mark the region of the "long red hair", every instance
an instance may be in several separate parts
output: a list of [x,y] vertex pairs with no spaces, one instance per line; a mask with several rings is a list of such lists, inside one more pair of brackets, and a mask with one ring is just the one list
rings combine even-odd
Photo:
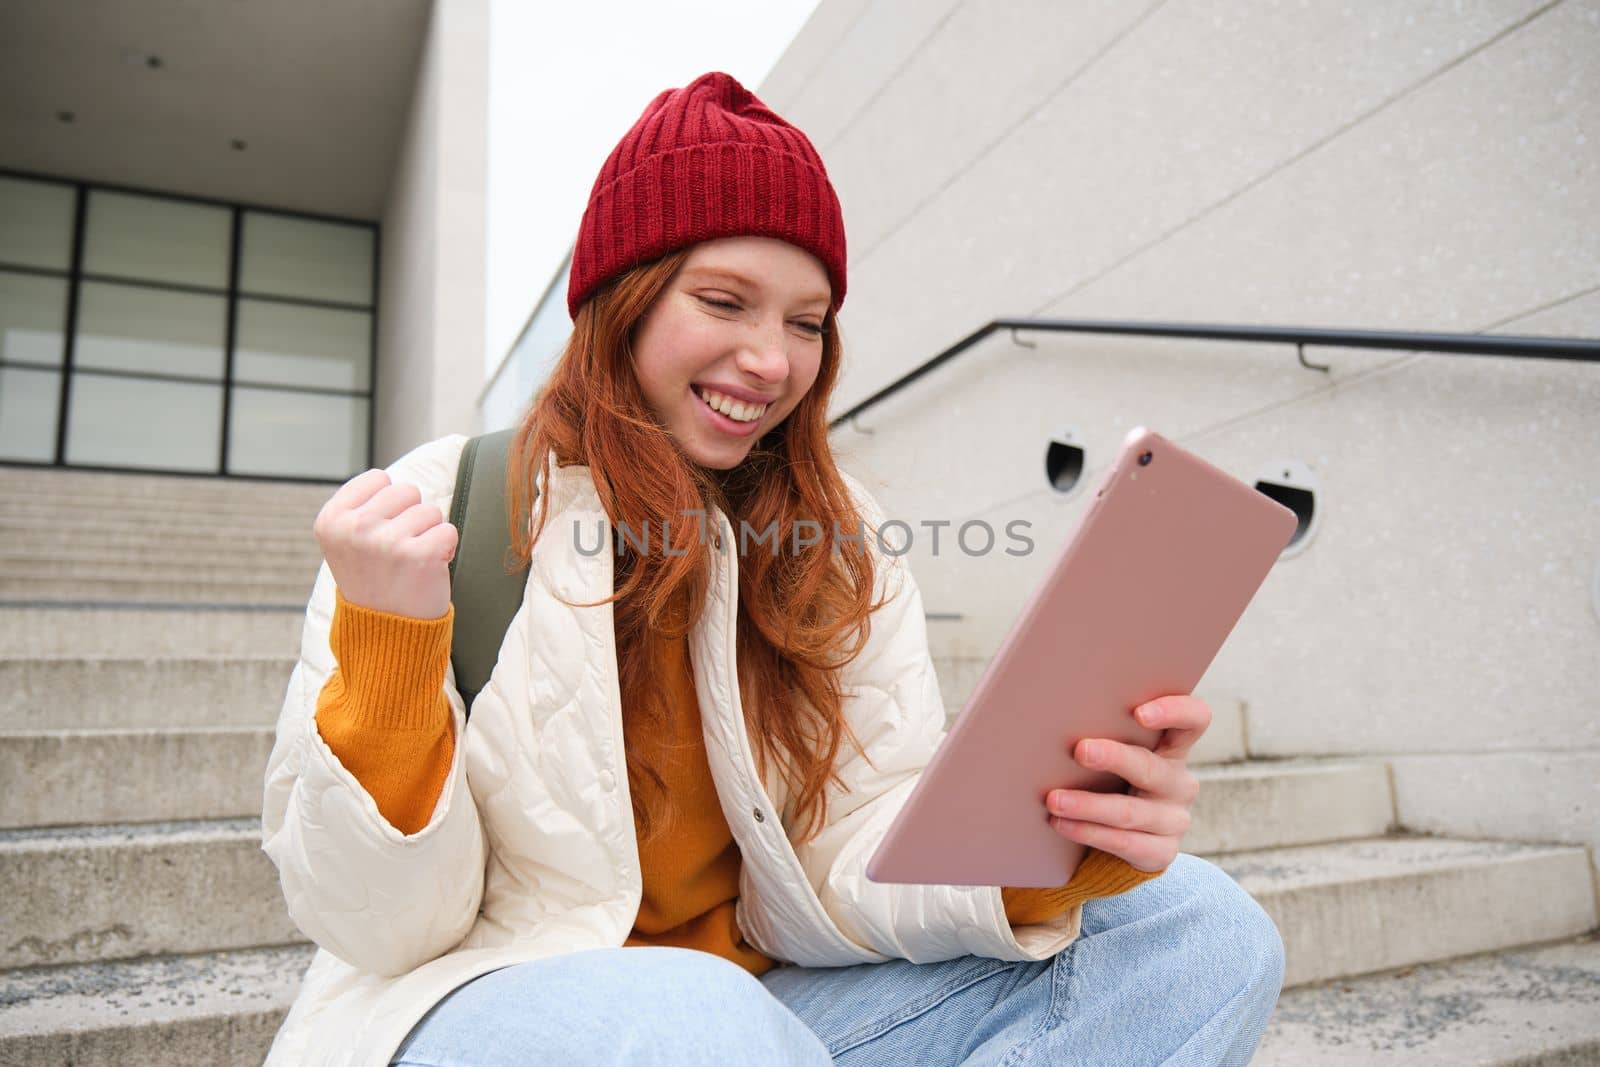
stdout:
[[[819,524],[810,530],[858,532],[863,522],[835,465],[828,440],[826,409],[839,374],[841,348],[833,308],[825,314],[822,358],[816,381],[788,417],[753,446],[744,461],[728,472],[703,468],[688,458],[648,406],[633,369],[633,330],[691,252],[687,247],[623,273],[595,292],[578,310],[571,339],[513,434],[507,474],[515,565],[525,565],[548,516],[544,503],[532,500],[540,465],[586,465],[613,530],[648,531],[654,547],[643,552],[625,536],[617,541],[614,595],[614,621],[624,723],[663,726],[670,709],[657,666],[668,644],[686,634],[703,609],[711,546],[695,524],[677,516],[716,505],[734,526],[760,533],[776,522],[781,549],[774,554],[769,545],[738,556],[737,663],[746,727],[755,744],[758,772],[765,778],[769,760],[777,758],[790,788],[796,840],[807,841],[825,826],[827,789],[842,740],[862,749],[843,717],[839,669],[858,654],[868,635],[875,575],[870,556],[853,543],[828,537],[794,552],[793,524],[806,519]],[[672,802],[651,755],[628,749],[627,765],[637,831],[646,841],[664,832],[672,817]],[[671,521],[671,552],[663,549],[658,533],[663,517]],[[517,520],[537,508],[531,528]]]

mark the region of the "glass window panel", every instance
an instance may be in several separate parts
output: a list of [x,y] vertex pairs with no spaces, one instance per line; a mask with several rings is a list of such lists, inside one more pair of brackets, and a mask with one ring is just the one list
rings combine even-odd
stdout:
[[52,462],[55,454],[61,373],[53,371],[42,371],[18,368],[0,368],[0,458]]
[[254,294],[296,297],[369,306],[372,300],[373,229],[367,227],[249,212],[244,217],[240,271],[240,290]]
[[63,334],[68,288],[67,280],[4,272],[0,272],[0,361],[14,361],[60,365],[63,360],[64,339]]
[[83,269],[92,273],[225,289],[227,285],[232,212],[228,208],[95,189],[89,196]]
[[217,471],[220,448],[222,386],[156,381],[84,373],[74,374],[70,403],[66,461],[73,464],[194,471]]
[[238,309],[234,378],[239,381],[356,390],[369,389],[372,319],[369,313],[240,299]]
[[230,409],[229,474],[294,476],[346,480],[368,467],[366,446],[369,402],[366,398],[321,395],[236,387]]
[[81,287],[74,361],[75,367],[196,376],[219,380],[223,377],[226,318],[226,298],[132,286],[84,282]]
[[0,176],[0,262],[69,271],[75,207],[75,189],[67,185]]

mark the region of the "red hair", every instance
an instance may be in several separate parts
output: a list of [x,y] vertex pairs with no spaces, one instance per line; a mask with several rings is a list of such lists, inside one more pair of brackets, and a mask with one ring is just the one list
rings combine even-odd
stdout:
[[[858,654],[868,635],[875,567],[861,544],[824,538],[795,552],[794,524],[807,519],[823,531],[858,532],[863,522],[832,458],[825,413],[839,374],[841,350],[833,308],[826,312],[818,378],[788,417],[756,443],[741,464],[729,471],[708,470],[691,461],[648,406],[633,369],[634,329],[691,252],[686,247],[612,278],[578,308],[570,341],[513,434],[507,477],[515,563],[526,564],[548,514],[542,497],[531,530],[516,517],[529,517],[540,464],[586,465],[613,529],[658,531],[662,521],[698,509],[709,521],[711,504],[722,510],[735,529],[766,531],[775,523],[782,551],[759,550],[739,556],[737,659],[745,721],[763,780],[770,759],[778,759],[789,786],[799,841],[809,840],[825,826],[827,789],[843,738],[863,751],[843,717],[839,669]],[[658,735],[669,711],[656,666],[666,645],[687,633],[703,609],[711,548],[693,522],[672,522],[670,546],[642,552],[624,536],[618,543],[614,595],[595,604],[613,603],[624,722],[653,724]],[[646,752],[627,751],[628,774],[638,832],[646,841],[664,831],[672,810],[663,780]]]

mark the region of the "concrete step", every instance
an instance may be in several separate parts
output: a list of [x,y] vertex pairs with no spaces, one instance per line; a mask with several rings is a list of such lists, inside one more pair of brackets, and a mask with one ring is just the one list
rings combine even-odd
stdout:
[[164,729],[0,733],[0,781],[27,783],[27,788],[0,791],[0,829],[260,816],[264,770],[274,741],[271,727],[197,727],[182,730]]
[[50,530],[97,530],[123,534],[152,529],[185,531],[220,536],[268,535],[282,538],[297,535],[309,536],[318,509],[255,514],[223,508],[184,510],[167,509],[160,506],[122,507],[98,511],[82,508],[60,508],[46,504],[16,504],[8,500],[4,520],[6,532],[23,534]]
[[1194,767],[1202,787],[1191,810],[1192,824],[1182,843],[1184,851],[1205,855],[1383,836],[1394,828],[1394,810],[1387,767],[1380,761],[1308,759],[1300,760],[1251,761]]
[[80,548],[102,547],[116,549],[172,546],[205,550],[226,548],[243,552],[257,549],[282,552],[318,551],[312,527],[278,530],[262,526],[248,527],[240,526],[213,529],[184,524],[68,525],[33,521],[21,522],[8,516],[0,520],[0,541],[8,548],[27,551],[53,546]]
[[[273,740],[271,727],[193,727],[186,729],[85,730],[0,733],[0,778],[29,781],[29,790],[0,798],[0,828],[258,815],[262,771]],[[1384,766],[1351,762],[1289,761],[1198,769],[1203,787],[1194,809],[1194,823],[1184,840],[1184,850],[1203,855],[1248,848],[1269,848],[1384,835],[1391,826]],[[98,783],[94,791],[81,790],[84,780]],[[161,782],[176,783],[173,789],[161,789]]]
[[70,1064],[76,1067],[120,1067],[127,1064],[176,1064],[224,1067],[259,1067],[292,1002],[315,949],[306,943],[285,946],[184,956],[168,956],[118,962],[29,968],[0,974],[0,1064]]
[[1582,847],[1398,836],[1378,839],[1227,854],[1211,858],[1260,903],[1276,923],[1287,948],[1285,987],[1576,936],[1597,926],[1595,889],[1586,850]]
[[102,508],[109,504],[140,506],[153,503],[166,507],[214,508],[223,505],[265,513],[291,509],[309,509],[312,516],[342,483],[305,483],[257,479],[193,476],[130,472],[101,472],[59,468],[0,466],[0,498],[23,504],[50,502],[63,507]]
[[33,657],[107,657],[140,658],[164,656],[196,657],[282,655],[298,655],[305,606],[304,599],[298,606],[249,609],[195,605],[173,608],[91,607],[64,605],[57,607],[0,607],[0,660]]
[[314,573],[323,558],[314,539],[308,536],[298,545],[248,545],[217,540],[209,543],[180,543],[155,536],[144,544],[102,542],[95,544],[74,543],[64,536],[53,543],[20,544],[10,540],[0,542],[0,572],[26,574],[74,574],[83,567],[124,567],[136,572],[146,569],[172,571],[188,569],[193,573],[214,576],[232,572],[244,578],[256,572],[294,574]]
[[19,559],[16,552],[0,553],[0,582],[20,580],[61,583],[103,582],[110,580],[173,587],[195,584],[254,586],[302,585],[308,596],[321,560],[320,556],[299,555],[294,559],[246,558],[208,561],[202,558],[187,560],[171,552],[164,552],[159,559],[143,560],[101,555],[97,558],[75,559],[65,552],[47,558]]
[[[1600,943],[1591,935],[1556,944],[1519,949],[1293,989],[1284,994],[1251,1067],[1455,1067],[1460,1064],[1554,1066],[1600,1063]],[[0,1063],[70,1063],[84,1067],[141,1062],[257,1064],[263,1059],[315,950],[308,945],[15,970],[0,975]]]
[[312,499],[276,504],[251,500],[250,495],[223,495],[210,499],[173,498],[159,495],[77,497],[65,495],[21,496],[0,490],[0,499],[7,500],[4,517],[7,529],[18,531],[71,528],[129,530],[148,527],[211,531],[258,531],[283,535],[309,532],[316,517],[334,487]]
[[303,940],[287,916],[275,868],[261,848],[259,818],[41,830],[0,830],[0,899],[7,901],[6,936],[0,947],[0,969],[287,944]]
[[1391,971],[1371,976],[1301,987],[1283,994],[1251,1067],[1457,1067],[1468,1063],[1488,1067],[1573,1067],[1600,1064],[1600,941],[1593,934],[1555,944],[1525,948]]
[[275,724],[295,661],[291,656],[226,657],[76,658],[0,660],[0,730],[29,733],[54,730],[264,726]]
[[131,575],[120,569],[101,574],[85,574],[72,578],[18,576],[0,577],[0,605],[50,603],[137,604],[147,606],[183,604],[254,606],[306,606],[316,574],[313,567],[301,581],[280,580],[253,582],[238,580],[201,581],[190,575],[174,580]]
[[339,487],[331,485],[310,493],[294,493],[282,499],[265,496],[249,485],[240,484],[203,494],[195,494],[198,485],[179,486],[180,492],[167,491],[146,492],[126,488],[93,493],[76,490],[13,491],[0,486],[0,494],[13,506],[6,509],[20,514],[69,513],[90,517],[98,515],[113,517],[122,514],[183,514],[195,517],[230,514],[270,520],[293,514],[306,515],[308,522]]
[[64,532],[112,538],[133,537],[153,533],[186,534],[197,537],[242,540],[265,538],[281,541],[312,537],[314,515],[253,516],[222,513],[192,513],[179,515],[154,510],[136,514],[114,512],[98,515],[53,512],[36,508],[23,510],[8,503],[5,514],[0,517],[0,530],[9,538],[37,537]]

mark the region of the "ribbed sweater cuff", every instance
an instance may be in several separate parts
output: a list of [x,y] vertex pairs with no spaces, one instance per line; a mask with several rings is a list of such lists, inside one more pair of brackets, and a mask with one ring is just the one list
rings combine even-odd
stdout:
[[1121,858],[1098,849],[1090,848],[1066,886],[1051,888],[1026,888],[1002,887],[1001,894],[1008,921],[1014,926],[1027,925],[1047,921],[1064,914],[1073,907],[1091,899],[1118,895],[1159,876],[1165,871],[1148,872],[1133,867]]
[[330,630],[330,645],[342,677],[346,706],[352,725],[372,729],[405,730],[437,730],[444,702],[439,699],[448,666],[454,619],[453,605],[439,619],[421,620],[350,604],[336,589],[336,606]]

